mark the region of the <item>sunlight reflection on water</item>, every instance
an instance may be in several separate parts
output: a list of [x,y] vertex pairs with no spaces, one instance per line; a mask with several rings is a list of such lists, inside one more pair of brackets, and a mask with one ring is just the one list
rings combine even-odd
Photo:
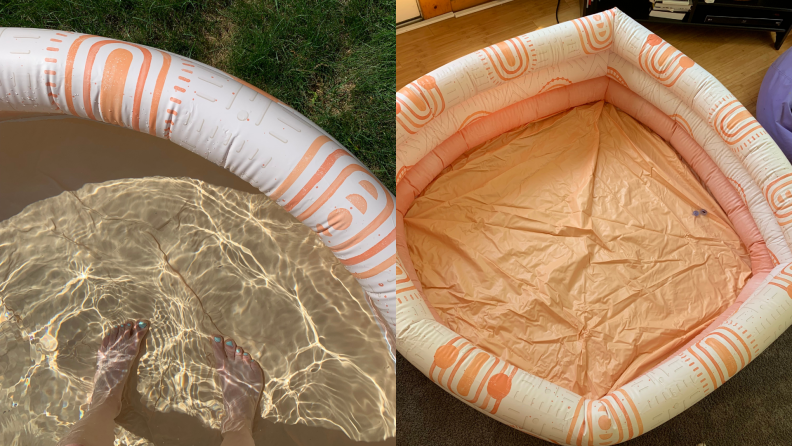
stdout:
[[[234,339],[260,363],[268,376],[260,409],[263,417],[276,422],[340,429],[354,440],[374,441],[395,435],[395,368],[362,289],[313,232],[262,194],[250,194],[193,180],[156,177],[95,183],[30,205],[22,212],[0,225],[0,444],[51,445],[79,418],[92,388],[96,352],[104,329],[129,319],[148,318],[153,324],[120,424],[118,444],[159,444],[190,423],[217,430],[223,413],[208,338],[215,331]],[[219,431],[217,435],[189,444],[218,444]],[[157,416],[178,415],[173,423],[158,422]]]

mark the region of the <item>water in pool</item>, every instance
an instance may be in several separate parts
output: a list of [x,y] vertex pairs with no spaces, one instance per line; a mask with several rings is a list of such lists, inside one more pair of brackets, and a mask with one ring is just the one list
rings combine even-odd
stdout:
[[141,358],[129,381],[121,415],[116,420],[116,445],[219,445],[223,403],[208,337],[215,332],[234,339],[259,362],[267,375],[254,435],[258,444],[304,443],[308,437],[339,440],[378,441],[395,435],[395,369],[388,347],[359,285],[312,232],[262,194],[250,194],[193,180],[156,177],[97,183],[38,202],[0,224],[0,445],[54,445],[82,415],[92,388],[97,350],[105,330],[128,319],[146,318],[152,323]]

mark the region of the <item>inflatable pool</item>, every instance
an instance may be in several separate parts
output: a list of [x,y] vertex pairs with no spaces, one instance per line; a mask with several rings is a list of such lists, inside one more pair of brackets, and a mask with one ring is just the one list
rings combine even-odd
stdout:
[[[220,324],[239,336],[268,340],[263,329],[245,329],[245,325],[266,324],[271,316],[250,314],[263,308],[279,311],[279,318],[268,328],[281,327],[284,335],[261,347],[260,362],[269,364],[271,404],[261,404],[270,421],[282,423],[268,432],[285,431],[294,423],[340,430],[320,434],[329,441],[378,441],[395,435],[393,384],[380,376],[393,371],[395,316],[395,197],[341,144],[299,113],[259,89],[200,62],[153,48],[102,37],[62,31],[0,27],[0,218],[7,238],[19,228],[26,236],[0,243],[0,267],[4,271],[0,294],[0,371],[9,379],[0,391],[17,388],[14,417],[50,413],[60,424],[75,412],[85,389],[77,385],[47,403],[58,407],[23,407],[33,372],[60,373],[59,378],[34,383],[52,385],[80,375],[81,360],[96,354],[89,341],[111,320],[88,318],[126,309],[149,311],[151,320],[167,320],[169,311],[181,312],[158,326],[165,342],[149,349],[149,354],[172,352],[181,366],[168,369],[164,396],[145,400],[164,422],[168,411],[187,413],[208,424],[219,418],[212,399],[212,375],[191,360],[204,356],[197,340],[204,328],[189,315],[202,309],[195,300],[174,304],[205,283],[219,303],[236,296],[237,301],[206,308]],[[146,228],[163,239],[166,232],[178,240],[178,231],[167,224],[184,216],[183,206],[190,217],[209,216],[193,229],[206,228],[209,237],[179,240],[174,251],[163,244],[165,263],[204,253],[195,263],[180,265],[198,275],[190,286],[169,269],[160,277],[145,259],[161,258],[134,254],[150,250],[153,236],[134,246]],[[148,275],[134,286],[161,285],[170,298],[156,301],[154,291],[137,301],[97,308],[104,303],[130,294],[121,290],[133,271]],[[14,245],[38,232],[40,242],[57,230],[83,246],[48,257],[42,254],[55,246]],[[72,204],[32,232],[15,224],[56,203]],[[42,271],[49,271],[47,285],[58,283],[77,301],[46,300],[48,287],[34,285]],[[263,193],[292,215],[278,216],[262,211],[260,199],[246,200],[250,193]],[[312,230],[301,244],[279,237],[285,227],[294,229],[298,221]],[[95,283],[122,285],[78,290],[94,267],[99,269]],[[352,282],[327,266],[331,252],[353,276]],[[135,230],[99,231],[95,226],[109,220]],[[138,261],[128,268],[102,269],[114,258]],[[334,379],[346,376],[346,385],[328,390],[334,380],[323,379],[337,366]],[[349,353],[350,344],[384,347],[378,351]],[[139,375],[143,390],[149,377],[158,367],[147,364]],[[200,181],[201,188],[176,188],[186,177]],[[89,254],[104,249],[112,254],[92,263]],[[25,425],[7,434],[38,436]],[[33,316],[15,325],[16,312],[25,310]],[[266,246],[276,240],[288,240],[279,247],[285,254]],[[299,348],[299,357],[277,357],[277,351],[293,353]],[[308,249],[317,249],[311,262],[302,262]],[[355,387],[354,399],[338,389]],[[245,222],[231,229],[221,227],[231,221]],[[255,271],[229,280],[235,271]],[[197,436],[211,427],[202,425],[192,433]],[[187,196],[170,198],[167,194],[179,190]],[[19,338],[17,325],[31,334]],[[249,240],[262,232],[267,236],[253,243]],[[245,311],[241,318],[228,317],[234,311]],[[381,365],[375,375],[368,367],[372,364]],[[210,249],[218,260],[209,266]],[[39,290],[29,296],[19,290]],[[174,406],[155,406],[170,400]],[[376,361],[360,361],[367,354]],[[372,329],[378,342],[370,342]],[[191,398],[201,404],[184,404]],[[367,378],[366,386],[354,385]]]
[[758,122],[716,79],[678,50],[618,10],[613,9],[506,40],[456,60],[412,82],[397,92],[397,349],[427,377],[470,406],[521,431],[561,445],[606,445],[625,441],[649,431],[701,400],[746,366],[792,323],[792,250],[792,166]]
[[[153,48],[92,35],[37,29],[0,28],[0,122],[37,123],[26,132],[49,134],[61,140],[80,139],[62,155],[64,164],[80,163],[58,179],[29,171],[0,181],[0,202],[5,219],[26,205],[54,194],[48,190],[63,184],[73,191],[86,182],[96,182],[97,177],[114,179],[149,174],[160,162],[184,169],[205,181],[218,174],[190,157],[177,155],[168,149],[177,145],[230,171],[285,208],[300,221],[315,231],[358,281],[369,298],[386,334],[395,330],[395,205],[393,195],[345,148],[304,116],[252,85],[196,61]],[[15,152],[4,161],[19,164],[20,171],[30,165],[25,155],[11,149],[27,146],[26,141],[3,140],[3,151]],[[163,155],[152,154],[152,142],[136,138],[131,130],[165,139],[158,149],[167,152]],[[96,148],[111,141],[127,151],[108,154]],[[113,130],[96,130],[82,124],[86,120],[115,125]],[[28,147],[26,153],[46,154],[47,147]],[[69,119],[65,126],[59,119],[79,116],[80,121]]]

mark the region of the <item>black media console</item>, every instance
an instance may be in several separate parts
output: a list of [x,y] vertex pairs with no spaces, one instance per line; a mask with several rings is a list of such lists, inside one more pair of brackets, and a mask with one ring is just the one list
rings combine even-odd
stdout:
[[701,0],[692,0],[692,5],[690,10],[685,16],[683,20],[674,20],[654,17],[650,17],[651,3],[647,0],[580,0],[581,15],[587,15],[592,14],[616,7],[639,22],[674,24],[682,26],[695,26],[771,32],[775,33],[775,49],[779,49],[792,28],[792,0],[715,0],[711,4]]

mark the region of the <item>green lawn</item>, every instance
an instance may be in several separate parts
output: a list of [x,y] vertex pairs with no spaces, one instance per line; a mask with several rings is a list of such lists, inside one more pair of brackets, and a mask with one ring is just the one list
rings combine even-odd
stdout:
[[0,26],[58,29],[104,36],[159,48],[207,63],[255,85],[295,108],[334,136],[368,166],[391,191],[395,192],[395,132],[393,100],[395,94],[395,0],[262,0],[0,0]]

